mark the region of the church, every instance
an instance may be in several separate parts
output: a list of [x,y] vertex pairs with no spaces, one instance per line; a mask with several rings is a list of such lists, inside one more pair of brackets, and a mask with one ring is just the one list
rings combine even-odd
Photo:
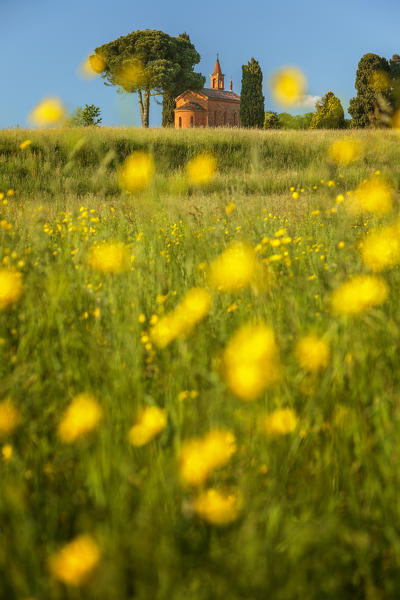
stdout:
[[240,124],[239,116],[240,104],[240,96],[232,91],[232,79],[230,82],[230,90],[225,90],[224,83],[224,78],[218,57],[213,72],[211,75],[211,87],[196,91],[187,90],[181,94],[176,98],[175,119],[175,128],[212,127],[238,127]]

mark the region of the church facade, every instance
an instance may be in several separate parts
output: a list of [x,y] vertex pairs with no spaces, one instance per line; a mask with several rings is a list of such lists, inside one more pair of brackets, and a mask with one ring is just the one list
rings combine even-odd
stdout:
[[240,102],[240,96],[232,91],[232,79],[230,82],[230,90],[225,90],[224,83],[224,78],[218,57],[211,78],[211,87],[196,91],[187,90],[181,94],[176,98],[175,119],[175,128],[214,127],[238,127],[240,124],[239,116]]

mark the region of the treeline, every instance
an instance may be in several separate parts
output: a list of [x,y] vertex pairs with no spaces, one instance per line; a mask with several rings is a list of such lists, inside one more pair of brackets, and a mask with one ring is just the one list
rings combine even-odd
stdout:
[[292,115],[286,112],[278,113],[271,111],[265,111],[263,127],[267,129],[335,129],[398,126],[400,122],[400,56],[396,54],[389,60],[372,53],[368,53],[363,56],[359,62],[356,74],[355,87],[357,95],[350,100],[348,111],[352,118],[347,120],[344,116],[344,111],[340,100],[330,91],[316,103],[315,112],[309,112],[303,115]]

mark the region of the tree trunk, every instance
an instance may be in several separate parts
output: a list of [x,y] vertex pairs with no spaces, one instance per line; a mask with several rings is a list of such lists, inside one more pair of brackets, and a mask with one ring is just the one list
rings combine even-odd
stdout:
[[144,119],[142,122],[143,127],[149,128],[149,119],[150,99],[150,90],[146,89],[144,93]]
[[163,97],[162,120],[162,127],[174,127],[174,111],[176,103],[175,102],[175,98],[176,94],[169,91],[164,91]]
[[139,88],[138,92],[138,96],[139,104],[141,119],[142,127],[144,127],[144,108],[143,101],[142,92]]

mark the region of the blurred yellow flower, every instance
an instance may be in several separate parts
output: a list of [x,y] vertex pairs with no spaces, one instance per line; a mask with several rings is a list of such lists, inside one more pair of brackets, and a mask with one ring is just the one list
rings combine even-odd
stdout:
[[88,61],[92,70],[96,73],[98,74],[104,71],[106,67],[106,62],[103,57],[97,54],[89,56]]
[[294,431],[298,424],[298,418],[295,411],[290,408],[285,408],[283,409],[279,409],[264,417],[261,424],[263,431],[269,435],[274,436],[285,435]]
[[197,185],[201,185],[209,183],[214,177],[216,173],[217,165],[217,161],[212,155],[202,154],[193,159],[189,161],[186,167],[187,172],[189,179],[193,184]]
[[121,272],[127,269],[129,265],[129,260],[130,256],[129,251],[125,244],[121,243],[106,243],[94,246],[89,249],[88,258],[88,265],[95,270],[105,273],[116,273]]
[[358,140],[351,137],[339,139],[333,142],[329,149],[328,154],[332,161],[340,165],[348,165],[349,163],[358,159],[363,155],[363,144]]
[[214,260],[210,266],[209,275],[210,284],[219,291],[235,291],[249,285],[256,271],[257,260],[254,249],[245,243],[237,242],[228,247],[221,255]]
[[344,315],[352,315],[361,313],[370,308],[381,304],[386,300],[388,293],[388,287],[385,281],[378,277],[370,275],[358,275],[342,284],[332,295],[332,309],[335,314]]
[[60,125],[66,120],[67,113],[65,108],[59,99],[55,98],[45,98],[31,111],[29,118],[33,124],[39,127],[52,126]]
[[212,488],[200,493],[193,501],[193,507],[196,513],[203,519],[213,525],[226,525],[237,519],[238,513],[241,505],[239,494],[230,492],[224,493]]
[[236,440],[234,435],[231,431],[217,430],[213,430],[204,437],[193,439],[185,443],[180,451],[179,460],[179,465],[180,477],[185,484],[195,486],[203,484],[214,470],[226,464],[236,451]]
[[67,443],[71,443],[80,437],[93,430],[98,424],[102,416],[102,410],[96,399],[90,393],[81,393],[73,398],[70,404],[67,408],[58,427],[58,435],[62,442]]
[[20,418],[19,412],[15,407],[9,399],[4,401],[0,402],[0,436],[6,435],[12,432],[14,428],[18,425]]
[[305,76],[298,68],[292,67],[284,67],[275,73],[271,80],[270,84],[272,89],[272,94],[275,102],[281,105],[290,106],[299,103],[306,92],[307,84]]
[[393,197],[393,190],[386,182],[379,178],[370,178],[360,184],[354,192],[349,198],[348,206],[350,211],[354,213],[360,213],[369,212],[382,215],[387,213],[392,209]]
[[316,372],[328,366],[330,355],[330,348],[326,341],[314,335],[307,335],[299,340],[296,346],[296,357],[299,364],[305,371]]
[[175,309],[157,321],[152,328],[150,332],[152,340],[157,347],[163,348],[176,338],[185,336],[191,331],[193,327],[207,315],[210,309],[211,303],[211,295],[205,288],[191,288]]
[[396,226],[388,226],[375,230],[364,238],[362,244],[360,251],[361,257],[363,262],[374,271],[378,272],[400,263],[400,223]]
[[30,139],[28,139],[24,141],[19,145],[20,146],[18,147],[22,150],[29,146],[32,143]]
[[232,201],[228,203],[225,208],[225,212],[227,216],[231,214],[234,210],[236,206],[236,203]]
[[123,64],[123,65],[119,71],[116,80],[119,85],[125,89],[134,91],[136,88],[145,87],[147,80],[147,76],[145,68],[142,61],[138,59],[131,59]]
[[244,401],[251,401],[261,394],[264,390],[278,379],[280,372],[274,332],[268,327],[262,324],[258,325],[246,324],[237,331],[228,343],[223,355],[223,368],[226,381],[233,393]]
[[95,54],[88,57],[81,65],[79,69],[79,73],[84,77],[88,79],[92,79],[104,71],[106,67],[106,63],[104,59],[99,55]]
[[100,560],[100,550],[96,541],[90,535],[81,535],[70,542],[49,558],[49,565],[50,571],[55,578],[64,583],[71,586],[78,586],[85,583]]
[[393,116],[391,120],[391,126],[395,129],[400,129],[400,109],[398,109],[393,115]]
[[149,406],[142,411],[136,424],[130,429],[129,436],[129,440],[133,446],[140,447],[148,443],[155,437],[165,428],[167,421],[166,411],[156,406]]
[[1,453],[2,455],[2,459],[6,462],[11,459],[13,451],[13,449],[11,445],[10,444],[6,444],[2,446]]
[[369,78],[369,85],[376,91],[381,92],[386,90],[390,87],[391,83],[389,75],[385,72],[380,70],[373,70]]
[[146,152],[142,151],[135,151],[126,159],[120,170],[119,177],[120,185],[124,190],[135,193],[140,192],[146,189],[152,180],[155,170],[154,160],[152,156]]
[[6,269],[0,269],[0,310],[6,308],[14,303],[19,300],[22,292],[21,274],[17,272]]

